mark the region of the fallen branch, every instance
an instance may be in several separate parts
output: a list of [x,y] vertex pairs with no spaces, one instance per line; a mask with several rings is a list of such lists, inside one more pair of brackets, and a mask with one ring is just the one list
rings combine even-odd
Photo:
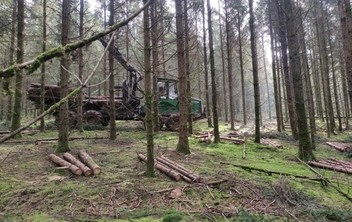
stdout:
[[352,202],[352,197],[350,197],[347,193],[343,192],[340,188],[331,183],[328,179],[326,179],[318,172],[309,165],[300,159],[301,158],[295,157],[303,164],[314,173],[320,177],[324,183],[321,184],[328,184],[332,186],[335,190],[348,199],[348,200]]
[[[155,162],[154,164],[155,168],[162,172],[163,173],[171,177],[177,181],[181,180],[181,176],[179,172],[175,172],[177,171],[171,169],[159,162]],[[147,157],[141,154],[138,154],[138,158],[143,161],[147,162]]]
[[[87,84],[95,72],[96,68],[97,69],[100,62],[103,58],[108,49],[106,48],[95,66],[93,70],[88,76],[84,83],[74,90],[67,95],[58,102],[54,104],[36,118],[31,121],[30,121],[25,125],[15,130],[6,136],[0,138],[0,144],[7,140],[11,138],[18,133],[22,131],[43,118],[47,115],[53,112],[63,104],[67,102],[82,90]],[[111,43],[113,38],[111,38],[107,46],[108,48]]]
[[350,167],[342,166],[337,163],[324,161],[309,161],[308,163],[309,165],[318,167],[322,168],[336,171],[340,172],[349,173],[347,174],[352,174],[352,168]]
[[81,168],[80,170],[77,166],[76,166],[55,155],[54,154],[50,154],[49,157],[50,160],[55,163],[61,166],[66,168],[66,167],[74,174],[78,176],[82,174]]
[[[28,140],[19,139],[6,141],[3,143],[36,143],[43,142],[56,141],[59,139],[57,138],[42,138],[44,139]],[[71,137],[67,140],[71,141],[76,140],[80,140],[85,139],[83,140],[90,139],[109,139],[106,137]]]
[[85,165],[80,161],[75,158],[75,157],[70,154],[70,153],[67,152],[63,154],[63,157],[68,161],[75,165],[81,169],[83,173],[86,177],[91,176],[92,172],[92,170]]
[[85,150],[80,150],[79,152],[79,156],[83,163],[84,163],[90,168],[91,168],[94,175],[97,175],[101,173],[101,169],[88,154]]
[[226,162],[220,162],[220,164],[231,165],[235,167],[237,167],[241,168],[245,170],[251,171],[252,170],[267,173],[270,177],[273,174],[285,176],[289,176],[301,179],[305,179],[314,181],[318,181],[320,182],[323,180],[320,178],[313,178],[301,175],[296,175],[288,173],[279,172],[268,170],[258,168],[247,166],[235,164],[230,163]]

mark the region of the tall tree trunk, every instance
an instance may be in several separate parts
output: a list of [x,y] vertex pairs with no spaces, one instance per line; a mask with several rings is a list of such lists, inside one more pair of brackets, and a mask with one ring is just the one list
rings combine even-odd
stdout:
[[344,57],[345,61],[346,73],[349,96],[350,107],[348,108],[350,109],[350,113],[352,113],[352,38],[351,34],[352,30],[352,22],[351,9],[350,2],[347,0],[338,0],[339,12],[340,22],[342,37]]
[[[279,112],[281,125],[283,131],[286,131],[284,122],[289,122],[288,121],[287,118],[288,114],[287,113],[286,102],[284,104],[284,109],[283,111],[282,96],[284,99],[284,101],[287,101],[286,98],[286,94],[284,89],[281,88],[284,86],[282,64],[282,60],[278,59],[281,58],[280,50],[277,49],[279,49],[278,44],[278,42],[275,37],[274,45],[275,43],[275,48],[276,50],[274,51],[276,55],[275,57],[276,61],[277,73],[277,81],[279,101],[279,108],[280,114]],[[284,117],[283,115],[285,111],[285,121],[284,121]],[[283,97],[282,95],[283,93]]]
[[[10,56],[9,54],[10,60],[9,58],[9,63],[11,66],[14,62],[15,44],[16,24],[17,9],[17,5],[15,1],[14,1],[13,5],[12,18],[11,32],[10,43]],[[11,94],[8,95],[7,111],[6,120],[10,122],[12,117],[13,111],[13,95]],[[12,87],[12,79],[14,78],[8,77],[4,79],[4,81],[7,89],[13,88]]]
[[314,160],[315,158],[313,154],[310,140],[306,115],[304,103],[303,88],[303,83],[301,71],[301,66],[299,45],[299,41],[296,33],[298,29],[297,24],[301,24],[295,20],[296,17],[296,12],[293,11],[294,4],[293,0],[285,0],[286,21],[289,53],[290,66],[292,75],[294,91],[295,101],[295,106],[297,117],[299,141],[299,148],[298,155],[300,159],[305,161]]
[[180,122],[179,133],[179,138],[177,147],[177,151],[184,154],[190,154],[190,149],[188,140],[187,121],[187,103],[186,99],[187,93],[187,82],[185,66],[184,38],[184,34],[183,17],[184,14],[182,6],[183,1],[175,0],[176,12],[176,25],[177,47],[178,68],[179,88],[179,93],[178,97],[179,101]]
[[[154,158],[154,140],[153,121],[152,106],[153,98],[152,83],[151,60],[150,30],[151,32],[149,21],[149,13],[150,7],[152,11],[153,11],[156,3],[154,2],[149,8],[145,9],[143,13],[144,41],[144,58],[145,80],[145,88],[146,110],[146,123],[147,145],[147,169],[145,173],[147,177],[155,177]],[[147,0],[143,0],[144,4],[148,1]],[[151,12],[153,14],[156,12]]]
[[212,123],[210,109],[209,89],[208,70],[207,50],[206,45],[206,36],[205,17],[205,8],[204,4],[206,4],[205,0],[202,5],[202,11],[203,29],[203,42],[204,60],[204,66],[205,84],[205,88],[206,106],[206,115],[207,119],[208,127],[212,127]]
[[[115,140],[117,136],[116,135],[116,117],[115,100],[114,81],[115,77],[114,72],[114,55],[109,50],[108,60],[109,58],[109,71],[110,75],[109,80],[109,96],[110,104],[112,104],[109,109],[110,113],[110,132],[109,139],[111,140]],[[110,9],[109,24],[111,27],[114,23],[114,15],[115,13],[114,0],[110,0],[109,11]],[[114,38],[113,33],[110,37],[110,38]],[[114,45],[114,42],[110,43]]]
[[[40,110],[41,114],[44,113],[45,109],[45,77],[46,67],[45,63],[43,63],[41,69],[41,87]],[[43,0],[43,16],[42,14],[43,20],[43,24],[42,22],[43,30],[43,37],[42,48],[42,52],[45,52],[46,50],[46,22],[47,16],[46,12],[47,0]],[[43,132],[45,131],[45,120],[43,117],[40,122],[40,131]]]
[[[69,137],[68,133],[69,129],[68,108],[68,103],[63,103],[65,104],[60,105],[59,112],[59,134],[58,145],[55,152],[66,152],[70,150],[69,143]],[[68,36],[70,29],[70,10],[71,0],[63,0],[62,7],[62,17],[61,40],[61,44],[64,46],[70,42]],[[67,70],[69,69],[69,57],[66,55],[61,58],[60,64],[61,62],[61,70],[60,68],[61,73],[60,78],[60,99],[64,98],[68,95],[69,73]]]
[[208,23],[209,42],[210,60],[211,81],[212,95],[212,109],[213,113],[214,133],[214,143],[219,143],[220,141],[219,127],[218,112],[217,96],[218,96],[216,80],[215,67],[215,58],[214,54],[213,37],[212,23],[211,16],[212,12],[211,11],[210,0],[207,0]]
[[246,95],[245,88],[244,69],[243,55],[242,36],[242,30],[241,28],[242,24],[242,20],[241,16],[243,16],[243,13],[240,13],[240,9],[238,9],[238,13],[237,18],[238,18],[237,27],[238,34],[239,48],[239,52],[240,68],[241,82],[242,100],[242,104],[243,120],[243,124],[246,125],[247,125],[247,114]]
[[[338,129],[341,133],[342,129],[342,122],[340,106],[339,101],[339,95],[337,87],[336,72],[335,67],[334,50],[334,46],[331,39],[332,37],[331,29],[328,21],[327,20],[328,36],[328,42],[330,50],[331,67],[333,86],[335,102],[335,105],[338,122]],[[334,116],[333,117],[334,119]]]
[[[232,32],[232,28],[231,30],[230,25],[229,10],[228,1],[225,1],[225,10],[226,30],[226,39],[227,59],[227,65],[228,79],[229,83],[228,85],[229,101],[230,121],[230,129],[234,131],[234,124],[235,118],[234,114],[235,112],[234,107],[233,88],[233,82],[232,77],[233,73],[232,62],[232,39],[233,37]],[[240,57],[241,55],[241,50],[239,53]],[[241,44],[239,44],[240,46],[240,51],[241,49]]]
[[[161,125],[162,127],[162,122],[159,118],[159,100],[158,102],[159,94],[158,96],[157,78],[159,74],[159,64],[158,43],[158,36],[160,36],[160,34],[158,31],[157,10],[157,3],[155,0],[150,7],[151,15],[151,31],[152,49],[151,47],[152,53],[152,67],[153,73],[152,77],[153,81],[153,112],[154,128],[154,132],[158,132],[160,128]],[[145,29],[147,28],[146,26]]]
[[[13,112],[12,117],[12,123],[11,127],[13,131],[17,129],[21,126],[21,117],[22,87],[22,81],[23,79],[22,70],[17,70],[15,80],[15,96]],[[23,62],[24,52],[24,0],[18,0],[17,2],[18,6],[17,23],[17,63],[19,64]],[[18,133],[16,137],[22,137],[22,135]]]
[[254,142],[259,143],[260,143],[260,95],[259,88],[258,67],[257,53],[256,44],[256,37],[254,17],[253,8],[253,0],[249,0],[249,13],[250,17],[249,21],[250,29],[250,33],[251,53],[252,61],[253,83],[254,92],[255,114],[255,137]]
[[277,6],[279,17],[279,36],[281,45],[283,70],[285,79],[286,89],[286,93],[288,106],[288,110],[291,129],[293,138],[297,140],[298,139],[297,128],[297,119],[295,111],[294,100],[294,96],[292,86],[292,77],[289,72],[288,60],[287,51],[287,38],[286,31],[284,23],[284,12],[282,6],[277,2]]
[[[107,78],[107,58],[106,54],[104,54],[103,63],[103,76],[104,80]],[[104,12],[104,29],[106,29],[107,23],[108,23],[106,19],[107,17],[107,12],[106,14],[107,8],[107,0],[104,0],[103,4]],[[107,85],[107,81],[104,81],[103,83],[103,95],[106,96],[107,94],[108,89]]]
[[[228,102],[226,91],[226,80],[225,61],[225,55],[224,50],[223,35],[221,17],[221,13],[219,10],[219,26],[220,41],[221,55],[222,73],[223,74],[222,77],[223,83],[222,81],[223,86],[221,87],[223,87],[222,92],[223,90],[223,101],[222,105],[223,105],[222,109],[224,110],[225,114],[225,122],[228,122],[228,109],[227,100]],[[220,11],[221,8],[220,5],[220,0],[218,0],[218,5]],[[226,5],[226,2],[225,3]]]
[[[274,36],[272,20],[271,10],[269,7],[268,11],[269,10],[268,14],[269,16],[269,33],[270,37],[271,55],[272,65],[273,85],[274,91],[275,107],[276,117],[277,127],[277,131],[280,132],[281,132],[281,122],[280,117],[281,119],[280,110],[280,104],[279,99],[280,101],[280,96],[278,90],[278,85],[276,69],[275,53],[274,48]],[[270,1],[269,3],[271,5],[272,5]]]
[[[309,116],[310,136],[312,149],[315,150],[315,142],[316,126],[315,119],[314,100],[313,96],[312,85],[310,75],[310,71],[307,53],[307,51],[305,39],[305,33],[303,27],[303,20],[302,15],[298,17],[300,23],[299,30],[298,30],[300,37],[301,46],[302,60],[302,67],[304,79],[304,83],[307,100]],[[300,11],[302,11],[301,8]]]
[[[344,59],[342,53],[339,53],[339,59],[340,77],[342,88],[342,93],[344,109],[344,113],[345,127],[348,131],[349,127],[350,110],[349,107],[349,100],[347,87],[346,72]],[[341,44],[339,44],[339,51],[341,52],[344,50],[341,48]]]
[[267,71],[266,66],[266,58],[265,54],[266,56],[264,45],[264,35],[261,36],[262,44],[263,61],[264,67],[265,80],[266,86],[267,98],[266,98],[268,102],[268,111],[269,119],[273,118],[272,117],[271,112],[271,104],[270,93],[268,79]]
[[192,111],[191,92],[190,71],[190,60],[189,56],[190,50],[189,42],[190,40],[189,27],[188,14],[187,10],[188,6],[187,0],[184,0],[184,24],[185,44],[185,70],[187,78],[187,108],[188,106],[187,112],[188,132],[190,135],[193,134],[193,120]]
[[[82,104],[83,98],[83,93],[81,90],[78,94],[77,109],[77,127],[79,132],[83,132],[83,108]],[[83,81],[83,71],[84,66],[83,61],[83,52],[82,48],[79,48],[78,51],[78,62],[79,68],[78,73],[78,77],[80,80],[79,82],[78,80],[78,84]],[[80,0],[79,20],[79,33],[80,39],[83,39],[83,25],[84,19],[83,21],[84,9],[84,0]]]
[[333,106],[332,101],[332,97],[330,87],[329,69],[329,65],[327,49],[327,43],[326,38],[324,20],[325,14],[321,4],[319,4],[318,15],[316,20],[317,26],[317,36],[320,55],[322,78],[324,100],[325,102],[326,117],[328,130],[328,135],[332,133],[333,134],[334,133],[335,125]]

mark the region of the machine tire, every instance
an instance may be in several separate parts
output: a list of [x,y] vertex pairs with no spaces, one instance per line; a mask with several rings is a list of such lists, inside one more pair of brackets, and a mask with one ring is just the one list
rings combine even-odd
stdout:
[[[68,111],[69,121],[69,128],[72,129],[76,127],[77,123],[77,115],[75,111],[70,110]],[[56,113],[55,118],[55,124],[58,128],[59,124],[59,113]]]
[[165,124],[168,130],[173,131],[179,131],[179,128],[180,118],[179,114],[172,114],[168,119]]
[[102,121],[103,119],[102,115],[99,111],[93,110],[89,110],[85,112],[84,111],[83,118],[83,122],[89,125],[98,125],[104,121]]

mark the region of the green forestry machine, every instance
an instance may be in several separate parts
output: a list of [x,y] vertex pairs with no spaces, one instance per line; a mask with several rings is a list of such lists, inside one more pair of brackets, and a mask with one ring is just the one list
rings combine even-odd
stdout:
[[[115,59],[128,71],[129,75],[128,81],[124,80],[122,86],[115,86],[115,92],[122,92],[121,95],[115,95],[115,120],[140,120],[144,121],[146,110],[145,104],[140,104],[144,94],[138,84],[144,77],[135,67],[128,63],[121,53],[114,45],[110,45],[109,52],[113,54]],[[157,85],[159,93],[158,98],[159,103],[160,129],[165,124],[169,130],[177,131],[179,120],[179,106],[178,97],[177,80],[169,78],[157,78]],[[90,125],[97,125],[101,124],[105,126],[109,124],[110,118],[110,100],[108,96],[92,96],[88,95],[83,98],[83,122]],[[60,87],[53,85],[45,85],[45,108],[48,108],[60,100]],[[37,108],[41,105],[40,99],[41,85],[33,82],[27,90],[27,99],[33,102]],[[73,97],[69,102],[69,122],[71,127],[75,126],[77,122],[77,97]],[[192,98],[192,113],[194,120],[205,117],[200,99]],[[100,41],[104,47],[107,47],[107,41],[101,37]],[[58,111],[55,111],[53,114],[58,122]],[[137,93],[142,95],[138,97]]]

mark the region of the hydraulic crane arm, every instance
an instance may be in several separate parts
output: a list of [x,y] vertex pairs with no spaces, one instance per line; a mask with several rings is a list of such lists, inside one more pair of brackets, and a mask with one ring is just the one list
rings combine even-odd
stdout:
[[[109,52],[113,54],[115,59],[128,71],[129,75],[129,79],[127,83],[128,100],[132,99],[133,100],[138,100],[142,98],[144,97],[140,98],[136,96],[136,92],[137,90],[143,93],[143,92],[138,85],[139,82],[143,79],[143,75],[133,66],[127,61],[118,49],[119,48],[115,47],[112,43],[108,49]],[[100,41],[104,47],[107,47],[107,41],[104,40],[106,39],[100,38]]]

